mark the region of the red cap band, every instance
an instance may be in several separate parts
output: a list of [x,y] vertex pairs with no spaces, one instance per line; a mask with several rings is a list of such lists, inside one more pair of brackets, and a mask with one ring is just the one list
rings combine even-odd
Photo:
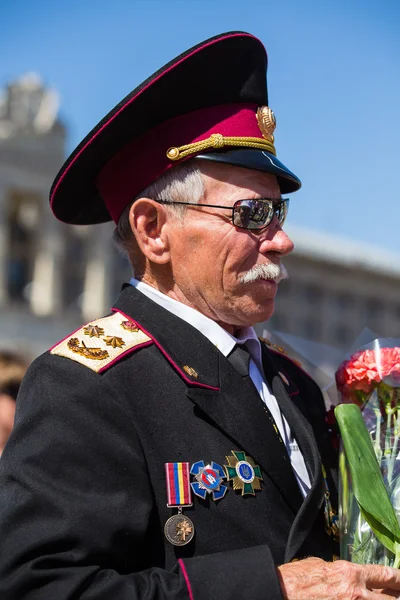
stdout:
[[[154,128],[125,146],[103,167],[96,180],[96,185],[115,223],[117,223],[121,214],[126,206],[143,190],[178,162],[168,159],[166,152],[171,147],[178,147],[207,139],[212,134],[220,134],[225,137],[252,137],[264,140],[256,118],[257,104],[232,104],[205,108],[176,117]],[[186,158],[194,157],[195,152]]]

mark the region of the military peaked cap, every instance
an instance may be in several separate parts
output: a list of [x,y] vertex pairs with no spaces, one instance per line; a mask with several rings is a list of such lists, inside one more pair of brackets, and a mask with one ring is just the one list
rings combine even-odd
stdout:
[[295,192],[301,185],[299,179],[277,159],[274,143],[275,115],[268,106],[267,84],[266,80],[267,54],[261,41],[246,32],[231,32],[216,36],[197,45],[165,65],[129,94],[99,122],[69,157],[56,177],[50,193],[50,203],[55,216],[64,222],[78,224],[93,224],[113,220],[117,222],[123,210],[143,190],[169,169],[188,159],[196,157],[268,172],[277,176],[282,193]]

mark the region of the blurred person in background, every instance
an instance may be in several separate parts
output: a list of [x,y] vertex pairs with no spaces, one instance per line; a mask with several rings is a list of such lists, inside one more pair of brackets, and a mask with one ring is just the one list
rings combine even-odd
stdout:
[[0,600],[382,600],[400,595],[399,570],[334,560],[338,550],[334,518],[336,455],[326,427],[324,399],[315,382],[284,354],[274,352],[258,339],[252,326],[271,317],[279,281],[286,276],[282,261],[294,248],[283,227],[289,203],[286,194],[299,190],[300,180],[277,158],[274,143],[275,117],[268,105],[265,49],[257,37],[235,31],[207,40],[170,62],[122,100],[87,136],[61,169],[51,191],[51,209],[61,221],[84,225],[115,220],[117,241],[129,255],[135,277],[124,286],[109,315],[97,318],[65,338],[33,363],[20,389],[14,430],[0,462]]
[[0,350],[0,457],[14,425],[14,419],[16,404],[16,400],[22,380],[27,368],[27,364],[25,360],[16,353]]

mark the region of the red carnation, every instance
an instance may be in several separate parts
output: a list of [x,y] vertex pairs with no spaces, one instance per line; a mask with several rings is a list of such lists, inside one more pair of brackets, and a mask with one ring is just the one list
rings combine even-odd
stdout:
[[350,357],[350,359],[343,361],[336,372],[336,381],[338,389],[342,396],[344,402],[353,402],[359,404],[363,404],[368,396],[385,379],[385,383],[389,383],[386,378],[390,377],[390,381],[391,385],[400,385],[400,347],[391,348],[385,347],[375,350],[369,349],[357,352]]

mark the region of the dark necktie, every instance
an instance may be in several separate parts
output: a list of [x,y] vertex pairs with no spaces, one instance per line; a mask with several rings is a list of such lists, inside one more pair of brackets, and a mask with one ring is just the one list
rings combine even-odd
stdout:
[[242,345],[236,344],[234,348],[227,358],[232,365],[241,376],[243,378],[249,378],[249,371],[250,355],[248,350],[245,344]]

